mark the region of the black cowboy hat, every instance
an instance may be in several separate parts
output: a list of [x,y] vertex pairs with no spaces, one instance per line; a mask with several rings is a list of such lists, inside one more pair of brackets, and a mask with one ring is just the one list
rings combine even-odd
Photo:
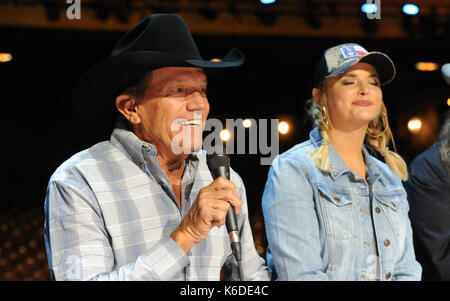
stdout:
[[130,31],[121,38],[114,48],[110,57],[98,63],[85,72],[75,85],[72,96],[74,108],[83,117],[92,120],[97,119],[105,115],[113,105],[114,98],[124,87],[137,79],[146,72],[164,67],[197,67],[204,68],[208,77],[213,70],[218,71],[222,69],[237,67],[244,63],[245,57],[238,49],[234,48],[219,62],[203,60],[200,55],[189,29],[184,21],[178,14],[153,14],[145,18]]

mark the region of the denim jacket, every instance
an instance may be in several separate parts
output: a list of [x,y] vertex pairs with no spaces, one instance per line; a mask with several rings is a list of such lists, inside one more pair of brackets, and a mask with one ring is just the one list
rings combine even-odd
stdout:
[[[275,158],[270,169],[262,200],[262,205],[268,242],[267,262],[279,280],[421,280],[421,265],[416,261],[413,246],[411,225],[408,217],[409,205],[400,179],[391,172],[387,165],[369,154],[363,145],[363,153],[366,163],[367,181],[348,169],[334,148],[330,144],[329,153],[331,172],[324,172],[319,170],[309,156],[311,150],[321,145],[322,139],[317,127],[310,132],[310,140],[301,143]],[[368,274],[378,271],[379,278],[370,278]]]

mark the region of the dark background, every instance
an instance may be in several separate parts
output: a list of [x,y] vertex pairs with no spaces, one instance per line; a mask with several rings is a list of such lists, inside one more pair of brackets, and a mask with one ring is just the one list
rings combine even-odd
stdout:
[[[47,183],[54,170],[73,154],[110,137],[110,121],[88,122],[76,115],[70,104],[71,90],[75,82],[86,69],[109,55],[123,32],[57,30],[1,27],[0,32],[2,52],[12,52],[14,58],[11,62],[0,64],[0,98],[2,106],[1,131],[1,168],[3,172],[0,222],[2,239],[0,246],[0,280],[48,280],[48,273],[42,236],[43,208]],[[220,74],[209,82],[210,116],[221,120],[242,118],[267,119],[277,118],[290,120],[292,130],[287,136],[280,135],[280,153],[306,139],[311,128],[305,117],[304,104],[311,94],[313,66],[326,48],[345,42],[358,42],[367,49],[385,52],[392,58],[397,68],[397,78],[382,90],[398,152],[408,162],[434,142],[444,115],[448,108],[449,87],[443,79],[440,71],[422,72],[415,70],[414,65],[417,61],[434,61],[443,64],[448,62],[450,44],[447,36],[396,39],[350,39],[248,36],[215,36],[193,35],[204,58],[223,57],[230,48],[237,47],[246,55],[246,63],[240,69]],[[260,165],[260,155],[231,155],[232,166],[242,177],[246,186],[251,220],[259,252],[263,255],[266,244],[260,205],[269,166]],[[420,116],[431,125],[428,132],[420,137],[406,131],[407,120],[414,116]],[[30,240],[36,241],[32,246]]]

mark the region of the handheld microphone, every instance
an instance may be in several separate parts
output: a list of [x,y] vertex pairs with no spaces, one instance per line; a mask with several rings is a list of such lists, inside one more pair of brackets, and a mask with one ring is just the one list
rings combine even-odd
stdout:
[[[207,164],[212,176],[214,180],[221,176],[229,180],[230,178],[230,161],[229,157],[225,153],[221,154],[213,153],[215,154],[207,154]],[[235,211],[233,206],[230,206],[226,218],[226,227],[229,235],[231,246],[232,251],[239,265],[240,270],[241,254],[241,246],[236,216]],[[240,272],[241,281],[242,279],[243,281],[241,271]]]

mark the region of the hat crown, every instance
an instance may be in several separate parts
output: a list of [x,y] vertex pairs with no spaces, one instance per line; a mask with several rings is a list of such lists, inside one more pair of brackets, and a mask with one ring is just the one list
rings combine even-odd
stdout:
[[328,71],[329,72],[343,64],[348,60],[354,60],[364,56],[369,52],[361,46],[355,43],[345,43],[347,44],[342,44],[331,48],[325,51],[324,55],[326,63],[327,63]]
[[129,52],[143,51],[160,52],[184,58],[202,59],[200,55],[190,31],[183,19],[179,16],[175,14],[153,14],[145,18],[136,26],[122,37],[113,49],[111,56],[117,56]]

